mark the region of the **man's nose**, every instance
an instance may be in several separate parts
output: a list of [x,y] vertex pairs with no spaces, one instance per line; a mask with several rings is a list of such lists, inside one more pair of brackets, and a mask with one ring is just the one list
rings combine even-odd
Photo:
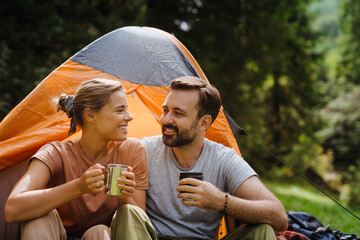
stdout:
[[165,114],[163,113],[160,120],[162,124],[170,124],[174,123],[174,121],[171,115],[172,114],[167,113]]

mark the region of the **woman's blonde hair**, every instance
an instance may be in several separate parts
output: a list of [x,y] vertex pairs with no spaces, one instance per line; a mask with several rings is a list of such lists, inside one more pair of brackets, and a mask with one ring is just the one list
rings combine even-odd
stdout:
[[80,85],[75,94],[76,95],[61,95],[58,102],[58,110],[64,111],[71,120],[70,129],[68,133],[70,135],[76,131],[76,125],[83,126],[84,122],[83,117],[83,112],[85,108],[89,108],[95,111],[99,110],[109,101],[110,97],[114,92],[119,90],[124,91],[123,87],[121,82],[112,80],[104,79],[93,79],[84,82]]

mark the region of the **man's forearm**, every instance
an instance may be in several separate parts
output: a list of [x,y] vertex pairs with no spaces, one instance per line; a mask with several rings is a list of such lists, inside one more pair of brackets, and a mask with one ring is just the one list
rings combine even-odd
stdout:
[[272,226],[274,230],[281,231],[286,230],[288,222],[287,217],[282,205],[279,201],[275,200],[247,200],[239,198],[234,196],[228,195],[227,207],[225,212],[229,215],[244,222],[251,223],[266,223]]

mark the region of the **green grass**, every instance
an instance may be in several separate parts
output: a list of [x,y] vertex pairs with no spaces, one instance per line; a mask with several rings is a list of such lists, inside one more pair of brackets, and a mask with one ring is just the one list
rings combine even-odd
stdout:
[[[355,234],[360,238],[360,221],[330,199],[310,185],[305,182],[303,185],[288,183],[281,183],[265,182],[266,186],[282,201],[286,211],[306,212],[312,215],[321,221],[324,226],[330,225],[331,229],[337,229],[342,232]],[[357,216],[360,217],[360,208],[353,208],[345,206]]]

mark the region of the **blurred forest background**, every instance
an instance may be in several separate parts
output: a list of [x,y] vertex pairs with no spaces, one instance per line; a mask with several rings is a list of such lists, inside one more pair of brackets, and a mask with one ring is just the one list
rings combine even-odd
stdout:
[[[342,203],[355,206],[360,204],[360,7],[360,1],[342,0],[260,0],[256,1],[236,0],[217,1],[203,0],[80,0],[76,1],[62,0],[17,0],[13,1],[1,1],[0,8],[0,119],[4,119],[5,115],[33,90],[39,82],[70,57],[94,40],[115,29],[130,25],[156,27],[173,34],[189,49],[204,71],[211,83],[218,87],[222,95],[224,108],[251,137],[284,160],[288,164],[337,197]],[[291,179],[295,174],[246,137],[239,136],[238,141],[242,154],[261,176],[271,181]]]

